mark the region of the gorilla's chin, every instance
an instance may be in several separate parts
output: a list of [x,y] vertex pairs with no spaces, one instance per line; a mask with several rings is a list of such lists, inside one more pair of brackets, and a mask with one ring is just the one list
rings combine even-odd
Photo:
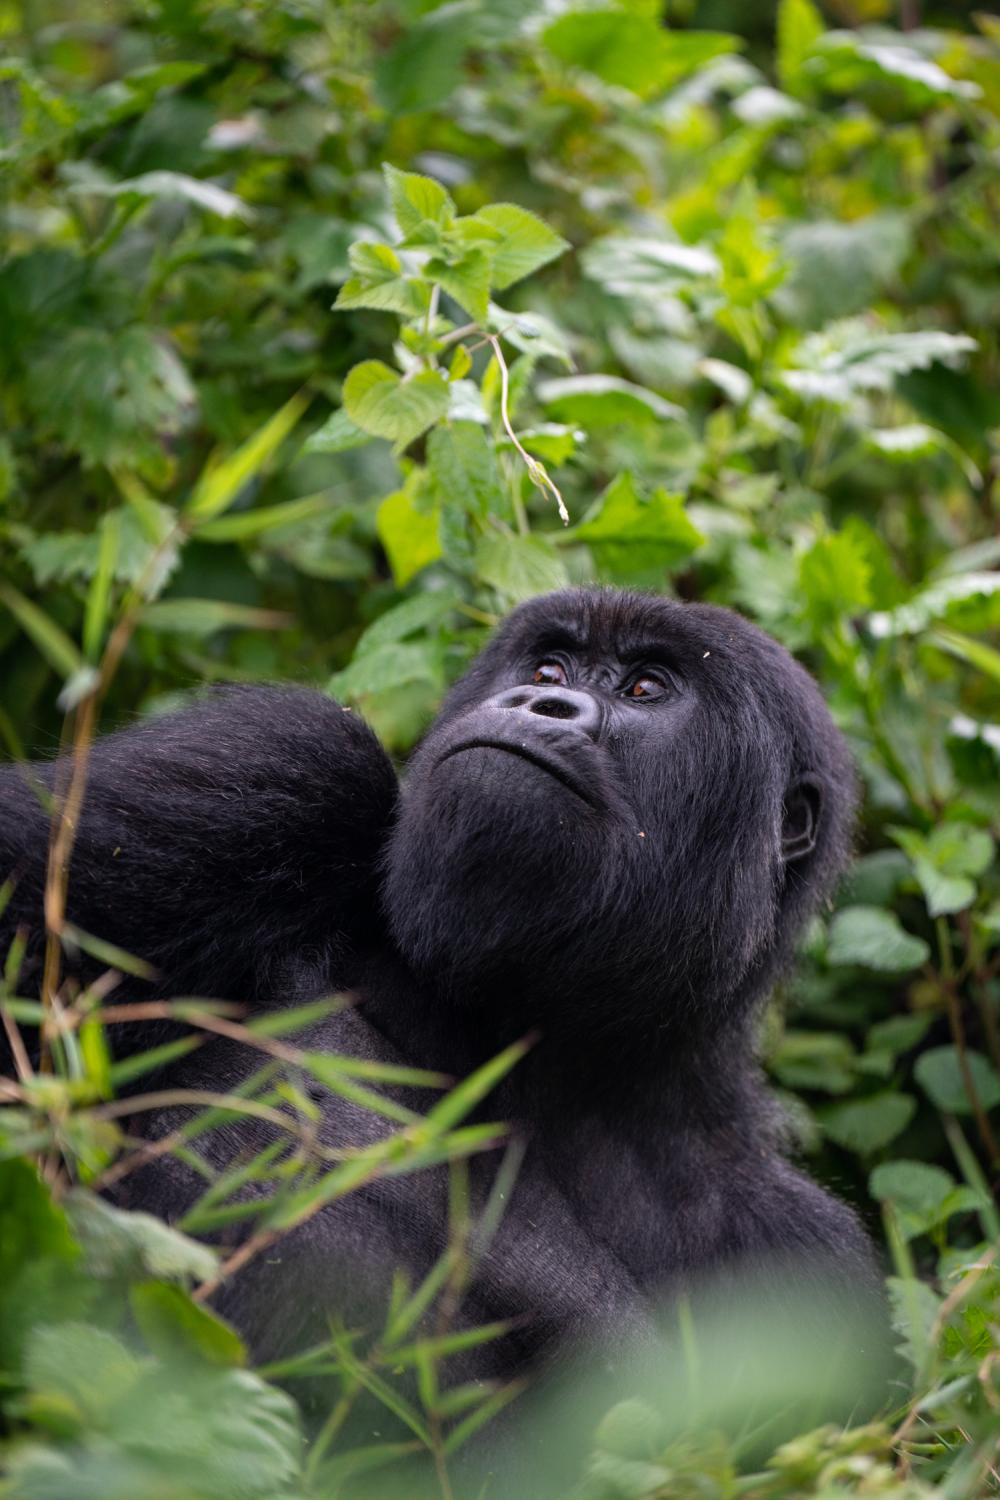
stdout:
[[567,954],[578,954],[585,937],[574,925],[574,913],[599,911],[602,880],[615,839],[613,820],[593,805],[572,769],[504,745],[457,745],[420,765],[406,792],[388,851],[383,897],[393,936],[404,958],[419,975],[454,998],[473,1002],[500,989],[534,990],[566,969]]

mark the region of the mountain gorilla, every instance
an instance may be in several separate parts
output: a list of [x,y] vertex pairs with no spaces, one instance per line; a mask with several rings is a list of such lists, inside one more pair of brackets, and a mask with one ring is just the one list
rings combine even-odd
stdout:
[[[75,925],[148,960],[160,976],[152,993],[227,997],[263,1011],[342,991],[356,1002],[294,1039],[306,1047],[463,1075],[527,1032],[535,1045],[488,1100],[486,1118],[511,1122],[527,1146],[514,1192],[462,1302],[466,1324],[512,1319],[510,1334],[467,1352],[463,1377],[521,1372],[582,1337],[642,1334],[657,1299],[734,1266],[828,1272],[864,1294],[874,1276],[868,1242],[853,1214],[786,1161],[781,1114],[764,1091],[753,1054],[754,1017],[806,920],[829,894],[847,858],[854,794],[848,755],[812,680],[772,639],[727,610],[620,591],[571,589],[517,608],[455,689],[412,759],[401,794],[391,764],[365,723],[317,692],[273,687],[223,689],[191,707],[113,735],[95,746],[73,860],[68,914]],[[448,1185],[441,1171],[377,1180],[330,1206],[246,1265],[215,1298],[262,1359],[322,1338],[327,1315],[379,1298],[394,1265],[424,1276],[446,1243]],[[0,781],[0,870],[18,881],[2,926],[28,929],[37,966],[48,821],[23,769],[6,768]],[[168,1155],[121,1183],[123,1202],[179,1218],[204,1186],[188,1166]],[[230,1089],[262,1061],[238,1042],[219,1037],[168,1067],[167,1086]],[[315,1084],[322,1141],[341,1147],[376,1140],[394,1126]],[[198,1147],[216,1168],[262,1149],[270,1127],[245,1119],[199,1138]],[[497,1168],[495,1152],[473,1159],[471,1194],[481,1204]],[[423,1109],[427,1093],[395,1086],[393,1100]]]

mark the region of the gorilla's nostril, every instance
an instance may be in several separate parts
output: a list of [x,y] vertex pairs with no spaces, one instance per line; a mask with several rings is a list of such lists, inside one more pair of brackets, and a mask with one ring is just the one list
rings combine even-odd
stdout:
[[581,717],[581,710],[579,705],[572,701],[556,697],[540,697],[532,700],[529,705],[530,711],[537,714],[563,720],[572,720]]

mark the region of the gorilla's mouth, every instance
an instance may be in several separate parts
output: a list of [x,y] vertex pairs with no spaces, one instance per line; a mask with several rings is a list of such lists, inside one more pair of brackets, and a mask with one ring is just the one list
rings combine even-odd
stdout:
[[452,747],[438,761],[439,766],[456,755],[469,751],[483,749],[505,752],[523,760],[543,771],[556,780],[591,808],[602,809],[603,803],[595,793],[595,789],[588,786],[561,763],[527,746],[507,742],[499,739],[477,738]]

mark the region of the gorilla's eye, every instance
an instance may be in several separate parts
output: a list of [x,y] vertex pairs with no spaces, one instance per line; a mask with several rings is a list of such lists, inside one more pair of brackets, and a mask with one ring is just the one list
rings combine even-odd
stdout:
[[566,672],[562,665],[555,661],[544,661],[537,666],[533,674],[532,681],[537,684],[558,684],[565,685],[568,681]]
[[647,672],[633,681],[626,690],[626,696],[631,699],[646,700],[651,700],[663,697],[667,691],[667,685],[664,680]]

